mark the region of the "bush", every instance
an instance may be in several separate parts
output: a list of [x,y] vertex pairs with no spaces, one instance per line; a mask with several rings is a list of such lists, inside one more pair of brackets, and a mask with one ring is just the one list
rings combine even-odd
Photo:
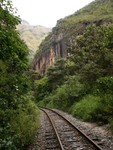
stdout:
[[106,94],[106,93],[102,96],[101,96],[98,107],[96,109],[94,113],[92,113],[92,115],[94,119],[94,121],[96,121],[100,123],[101,124],[105,124],[109,123],[109,119],[113,119],[113,94]]
[[54,103],[52,98],[49,103],[48,102],[47,107],[51,108],[55,108]]
[[84,85],[79,82],[79,77],[77,76],[69,76],[66,82],[65,81],[63,85],[58,87],[52,94],[51,92],[51,95],[45,98],[44,97],[44,102],[40,104],[43,104],[51,107],[58,108],[59,108],[66,111],[66,110],[68,111],[71,106],[74,102],[79,100],[84,94],[85,92]]
[[92,115],[94,119],[95,117],[94,121],[96,121],[102,124],[104,124],[109,123],[109,119],[111,119],[112,121],[113,117],[113,92],[112,94],[113,90],[113,77],[107,76],[106,77],[102,77],[97,80],[96,83],[95,90],[96,88],[96,94],[101,97],[100,98],[99,104],[95,111],[95,114],[93,111]]
[[0,129],[1,140],[0,141],[0,148],[6,150],[23,150],[26,146],[30,144],[31,140],[32,141],[35,134],[37,128],[39,124],[38,121],[39,111],[37,107],[33,101],[32,100],[31,101],[32,97],[28,95],[29,96],[20,97],[25,100],[23,104],[20,104],[17,109],[6,109],[6,111],[5,112],[1,110],[0,113],[1,114],[0,119],[1,121],[7,123],[4,127],[3,123]]
[[97,87],[98,93],[104,95],[102,94],[108,93],[108,94],[113,92],[113,77],[111,76],[105,76],[107,77],[102,77],[98,79],[96,83],[97,85]]
[[44,97],[48,95],[49,91],[49,87],[48,78],[46,77],[41,78],[40,80],[36,80],[34,84],[35,92],[35,98],[37,102],[38,100],[38,102],[44,99]]
[[56,91],[54,95],[52,97],[53,101],[52,99],[53,102],[53,105],[54,107],[59,109],[66,110],[68,103],[68,93],[66,92],[65,85],[60,87],[56,90]]
[[93,121],[94,119],[91,114],[94,112],[95,112],[95,111],[99,104],[100,97],[95,96],[91,95],[88,95],[84,97],[83,96],[82,100],[78,101],[80,102],[75,102],[71,109],[71,111],[72,115],[82,119],[85,121]]

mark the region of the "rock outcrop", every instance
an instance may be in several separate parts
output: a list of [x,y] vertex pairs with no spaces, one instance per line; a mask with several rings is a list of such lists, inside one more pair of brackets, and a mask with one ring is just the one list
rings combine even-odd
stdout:
[[95,1],[91,3],[87,6],[78,11],[72,15],[67,17],[63,19],[58,20],[56,27],[53,28],[52,31],[45,39],[41,44],[37,53],[34,60],[34,68],[39,74],[43,74],[49,66],[53,65],[56,60],[60,58],[65,58],[70,54],[73,49],[73,44],[76,44],[76,37],[83,34],[85,30],[87,27],[88,26],[92,24],[96,24],[96,26],[99,26],[103,24],[107,25],[108,24],[112,22],[113,22],[113,1],[111,0],[95,0]]

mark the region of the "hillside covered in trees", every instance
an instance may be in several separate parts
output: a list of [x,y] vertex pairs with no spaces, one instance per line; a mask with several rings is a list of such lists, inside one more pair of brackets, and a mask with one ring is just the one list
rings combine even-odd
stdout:
[[[51,48],[54,52],[54,58],[52,59],[56,59],[62,57],[66,57],[70,52],[72,48],[71,45],[74,42],[75,38],[76,37],[82,34],[88,25],[95,24],[96,26],[109,24],[113,22],[113,4],[112,0],[95,0],[89,5],[83,8],[71,15],[63,19],[58,20],[56,27],[53,28],[52,31],[41,44],[39,50],[35,56],[34,65],[35,68],[38,68],[39,72],[43,72],[44,69],[51,64],[49,56],[51,55]],[[46,61],[41,61],[44,60]]]
[[[51,33],[44,39],[39,48],[33,62],[33,66],[34,72],[28,64],[29,49],[21,37],[24,33],[24,28],[19,31],[22,33],[20,37],[17,27],[21,22],[21,19],[16,16],[13,6],[10,0],[0,0],[0,74],[1,79],[0,96],[0,150],[25,150],[32,141],[39,123],[39,110],[37,105],[60,109],[67,112],[71,113],[72,115],[85,121],[96,122],[101,125],[108,124],[108,126],[113,132],[113,0],[96,0],[87,6],[67,17],[58,21],[56,27],[53,28]],[[31,32],[34,27],[28,27],[27,33]],[[26,22],[24,26],[29,26]],[[42,33],[45,37],[45,31],[44,34]],[[31,37],[31,39],[35,37]]]
[[[100,124],[110,124],[110,126],[113,130],[113,0],[95,0],[90,4],[71,15],[65,18],[58,21],[56,27],[53,28],[51,32],[40,45],[39,50],[35,56],[34,61],[34,66],[35,72],[37,72],[39,76],[34,82],[35,97],[39,105],[49,107],[61,109],[70,113],[77,117],[86,121],[98,122]],[[54,59],[54,64],[53,62],[51,66],[51,59]],[[51,49],[52,51],[52,58],[50,57],[51,55]]]

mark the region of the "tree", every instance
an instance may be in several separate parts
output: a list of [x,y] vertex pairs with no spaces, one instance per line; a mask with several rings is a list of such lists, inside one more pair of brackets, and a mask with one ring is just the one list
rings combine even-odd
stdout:
[[92,25],[88,27],[87,27],[86,31],[82,34],[84,35],[79,35],[76,39],[76,43],[72,43],[74,48],[72,57],[69,58],[75,62],[75,68],[77,72],[81,74],[83,80],[85,80],[92,83],[96,81],[96,79],[102,76],[111,75],[113,75],[113,70],[110,68],[113,68],[113,47],[112,49],[113,43],[113,25],[104,26],[106,25],[104,25],[100,26]]
[[[29,79],[27,74],[28,68],[28,58],[27,60],[28,49],[24,42],[21,40],[18,32],[16,29],[16,24],[17,26],[21,19],[16,16],[14,16],[14,10],[12,4],[10,0],[0,0],[0,71],[1,83],[0,96],[1,94],[0,103],[0,149],[8,150],[15,149],[13,150],[19,149],[23,149],[23,146],[28,142],[30,137],[32,134],[35,127],[34,126],[34,122],[32,121],[36,121],[37,117],[35,117],[37,113],[36,112],[36,107],[31,100],[31,96],[27,96],[27,92],[29,91]],[[32,120],[29,122],[28,124],[28,120]],[[18,126],[17,124],[18,121]],[[27,124],[27,129],[26,127]]]

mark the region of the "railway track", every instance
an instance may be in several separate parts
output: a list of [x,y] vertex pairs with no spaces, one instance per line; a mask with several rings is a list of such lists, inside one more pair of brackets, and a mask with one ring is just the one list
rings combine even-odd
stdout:
[[45,141],[45,149],[48,150],[104,150],[98,145],[91,139],[80,130],[73,124],[67,120],[67,119],[57,112],[52,110],[52,109],[43,108],[39,108],[46,114],[46,119],[45,117],[47,124],[46,122]]

